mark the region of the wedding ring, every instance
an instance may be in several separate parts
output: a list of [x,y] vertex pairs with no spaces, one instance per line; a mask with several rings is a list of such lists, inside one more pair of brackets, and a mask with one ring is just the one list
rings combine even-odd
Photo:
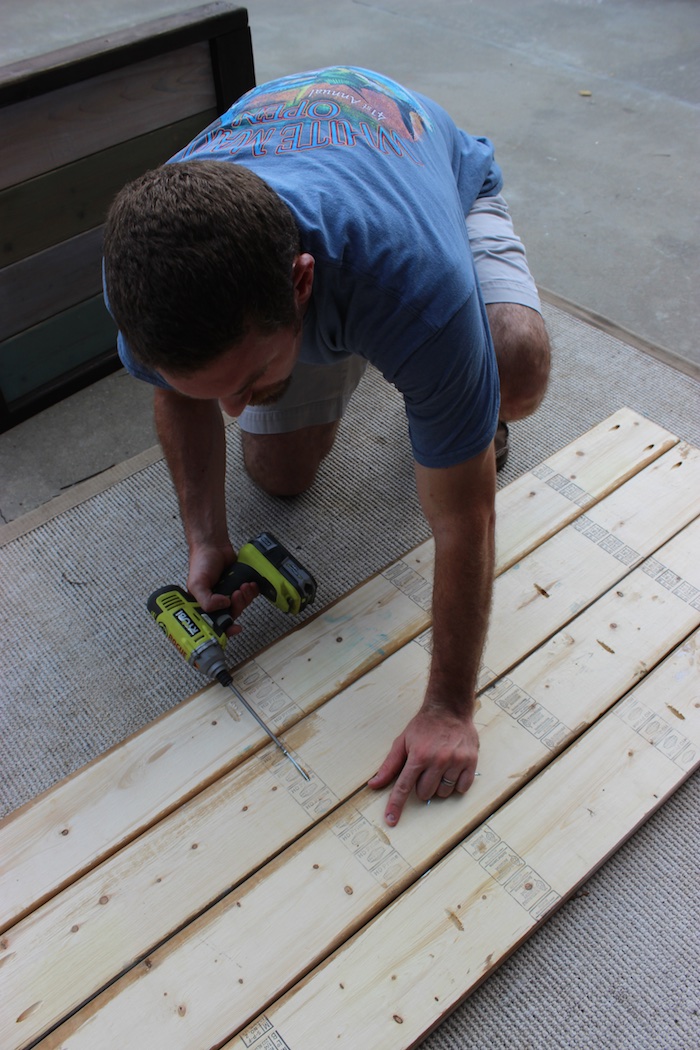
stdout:
[[441,778],[441,783],[445,784],[449,786],[455,786],[456,782],[457,781],[450,780],[444,777]]

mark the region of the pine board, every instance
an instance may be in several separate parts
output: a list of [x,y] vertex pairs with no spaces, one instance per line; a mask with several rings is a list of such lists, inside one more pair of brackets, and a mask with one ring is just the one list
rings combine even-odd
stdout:
[[[482,820],[637,681],[643,664],[649,668],[700,624],[700,612],[660,581],[673,575],[679,587],[700,589],[700,570],[694,568],[700,543],[700,521],[695,522],[663,547],[654,560],[655,577],[642,567],[628,577],[623,588],[606,593],[574,622],[518,666],[517,673],[483,692],[479,714],[482,775],[468,795],[469,807],[459,802],[431,806],[430,821],[420,820],[421,805],[413,799],[403,822],[389,833],[382,825],[383,797],[361,786],[381,759],[386,745],[420,701],[429,661],[421,643],[411,643],[328,704],[310,722],[301,723],[286,738],[315,776],[308,789],[270,747],[265,749],[264,765],[254,774],[240,770],[217,801],[218,817],[212,822],[212,797],[171,825],[166,837],[147,836],[141,863],[127,857],[86,885],[77,904],[57,916],[48,908],[48,927],[64,931],[53,950],[67,977],[59,998],[80,994],[80,973],[93,977],[103,943],[115,928],[123,939],[129,926],[143,937],[158,911],[163,915],[162,937],[172,922],[172,908],[209,903],[233,883],[236,890],[138,967],[85,1011],[74,1034],[70,1022],[55,1045],[70,1047],[102,1042],[107,1032],[125,1042],[133,1025],[152,1047],[187,1047],[197,1038],[213,1046],[270,992],[281,992],[294,975],[301,975],[436,862],[441,853]],[[16,931],[14,946],[18,963],[24,942],[36,945],[34,967],[15,967],[16,1008],[36,1001],[46,991],[32,979],[32,971],[53,970],[45,936],[30,921]],[[318,824],[262,869],[257,866],[285,845],[280,830],[293,836],[303,824],[299,809]],[[167,1010],[176,990],[183,1004],[197,1002],[190,1027]],[[264,948],[260,935],[283,899],[286,916]],[[71,929],[88,921],[93,948],[85,951]],[[644,627],[659,616],[653,647]],[[216,865],[220,867],[219,881],[202,890]],[[127,962],[112,955],[112,968],[119,970]],[[352,791],[352,797],[332,814],[332,808]],[[131,894],[127,890],[134,871],[139,876]],[[242,883],[246,861],[254,875]],[[95,903],[101,895],[110,899],[101,910]],[[206,964],[210,956],[218,960],[214,971]],[[389,702],[397,690],[403,703]],[[292,791],[287,799],[276,787]]]
[[[700,655],[700,634],[696,634],[513,799],[466,838],[422,879],[311,975],[224,1046],[226,1050],[324,1050],[331,1046],[381,1046],[383,1050],[400,1050],[415,1045],[555,911],[697,767],[700,745],[697,662]],[[673,694],[673,712],[665,700]]]
[[[465,800],[426,809],[413,800],[390,838],[381,818],[385,798],[362,787],[420,700],[429,661],[429,592],[433,547],[423,546],[243,666],[237,674],[248,695],[274,723],[314,777],[306,784],[217,687],[204,690],[136,737],[13,815],[0,827],[0,848],[7,859],[8,923],[25,914],[2,940],[4,997],[0,1018],[3,1046],[27,1046],[131,964],[148,957],[40,1045],[51,1046],[121,1045],[139,1030],[149,1046],[169,1046],[220,1045],[382,909],[525,783],[698,625],[697,526],[700,456],[680,443],[661,430],[625,410],[499,494],[499,569],[491,631],[480,682],[481,775]],[[290,903],[261,952],[260,941],[282,899]],[[515,764],[503,760],[514,731],[521,742]],[[588,704],[571,710],[577,679]],[[227,1007],[215,990],[217,980],[229,983]],[[118,810],[122,819],[105,828],[101,818]],[[160,783],[161,758],[172,772]]]
[[[228,692],[215,684],[181,704],[156,722],[0,822],[0,931],[239,764],[252,748],[263,746],[267,739],[249,719],[232,718]],[[243,665],[236,676],[236,684],[279,732],[289,727],[429,626],[430,582],[432,578],[432,542],[427,542]],[[586,506],[614,491],[615,487],[677,445],[677,438],[626,408],[547,460],[534,472],[526,474],[498,494],[497,573],[503,548],[511,562],[516,551],[531,551],[543,529],[538,504],[548,500],[547,536],[570,522],[582,510],[560,479],[575,480],[587,493]],[[153,635],[154,665],[162,640]]]

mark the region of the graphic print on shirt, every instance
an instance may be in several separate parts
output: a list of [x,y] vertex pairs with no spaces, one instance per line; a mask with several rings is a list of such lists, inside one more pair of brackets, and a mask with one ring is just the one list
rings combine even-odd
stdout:
[[282,78],[248,93],[175,159],[186,160],[204,151],[209,156],[233,157],[245,150],[260,158],[270,153],[280,155],[336,147],[352,148],[363,142],[385,155],[406,159],[423,166],[413,146],[432,126],[431,118],[415,97],[387,78],[355,68],[338,67]]

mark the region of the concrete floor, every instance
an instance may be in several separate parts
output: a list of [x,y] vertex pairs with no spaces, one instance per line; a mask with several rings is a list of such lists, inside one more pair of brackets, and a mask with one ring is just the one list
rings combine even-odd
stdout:
[[[331,6],[324,0],[248,0],[258,83],[294,71],[338,62],[375,68],[440,101],[466,130],[492,137],[505,175],[507,196],[539,285],[676,355],[683,369],[700,374],[700,347],[696,336],[700,240],[700,63],[700,5],[692,0],[431,0],[340,0]],[[0,436],[0,520],[11,521],[80,481],[154,444],[149,389],[119,372]],[[6,63],[196,5],[182,0],[68,0],[3,0],[0,62]]]

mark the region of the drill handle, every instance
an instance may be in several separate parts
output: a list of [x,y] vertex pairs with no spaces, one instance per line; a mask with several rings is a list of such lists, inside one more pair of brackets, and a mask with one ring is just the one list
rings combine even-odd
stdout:
[[231,596],[244,582],[251,582],[257,584],[261,594],[274,603],[276,596],[276,591],[272,583],[251,566],[240,561],[236,561],[226,570],[213,589],[213,593]]
[[[231,596],[244,582],[252,582],[257,584],[261,594],[274,603],[276,597],[274,585],[253,568],[241,561],[236,561],[226,570],[213,589],[213,593]],[[224,633],[233,625],[234,620],[228,609],[207,613],[216,630]]]

